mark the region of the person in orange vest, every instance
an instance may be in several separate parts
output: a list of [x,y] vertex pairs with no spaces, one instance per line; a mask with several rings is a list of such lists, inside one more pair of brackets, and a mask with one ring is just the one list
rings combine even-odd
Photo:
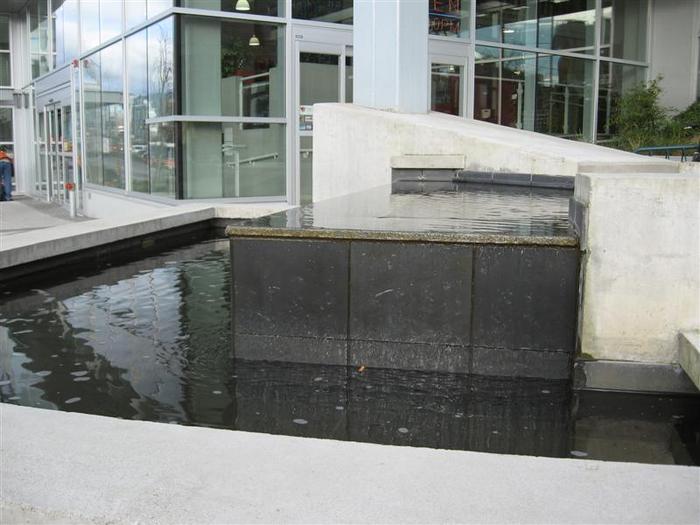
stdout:
[[12,178],[14,177],[13,160],[11,156],[6,152],[4,147],[0,147],[0,181],[2,184],[2,191],[0,195],[0,201],[12,201]]

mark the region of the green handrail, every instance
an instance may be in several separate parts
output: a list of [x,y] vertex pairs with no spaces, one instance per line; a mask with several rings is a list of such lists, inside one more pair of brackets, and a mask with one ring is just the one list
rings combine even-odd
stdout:
[[671,152],[676,152],[680,151],[681,155],[681,161],[685,161],[687,158],[686,150],[691,150],[690,156],[691,155],[700,149],[700,144],[685,144],[681,145],[651,146],[638,148],[633,152],[639,154],[647,154],[651,156],[655,153],[662,152],[665,154],[665,158],[669,159]]

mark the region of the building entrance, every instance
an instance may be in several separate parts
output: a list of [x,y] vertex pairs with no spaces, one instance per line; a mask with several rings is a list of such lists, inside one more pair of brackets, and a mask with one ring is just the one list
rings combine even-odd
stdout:
[[298,184],[298,202],[303,205],[312,202],[313,197],[312,186],[313,142],[313,105],[317,103],[332,102],[352,102],[352,78],[353,62],[351,46],[339,44],[321,44],[297,41],[296,54],[297,87],[296,92],[296,140]]

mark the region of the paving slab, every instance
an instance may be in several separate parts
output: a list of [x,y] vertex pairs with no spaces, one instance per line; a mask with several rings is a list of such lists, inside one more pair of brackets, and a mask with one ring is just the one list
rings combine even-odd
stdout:
[[2,502],[0,506],[0,522],[50,523],[380,523],[639,523],[696,524],[700,522],[700,468],[516,456],[378,445],[282,436],[124,420],[0,404]]

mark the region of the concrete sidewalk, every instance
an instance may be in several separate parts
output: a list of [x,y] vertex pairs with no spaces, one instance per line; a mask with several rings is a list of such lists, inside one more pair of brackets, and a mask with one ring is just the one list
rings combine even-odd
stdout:
[[175,206],[155,207],[150,210],[128,215],[120,215],[107,219],[70,218],[67,211],[55,204],[20,196],[16,201],[0,203],[0,269],[15,266],[135,237],[211,219],[255,218],[291,208],[285,203],[221,203],[185,202]]
[[289,437],[114,419],[74,413],[65,413],[2,404],[0,408],[2,502],[0,506],[0,523],[231,523],[235,522],[318,523],[655,523],[696,524],[700,522],[700,468],[513,456],[389,446]]

